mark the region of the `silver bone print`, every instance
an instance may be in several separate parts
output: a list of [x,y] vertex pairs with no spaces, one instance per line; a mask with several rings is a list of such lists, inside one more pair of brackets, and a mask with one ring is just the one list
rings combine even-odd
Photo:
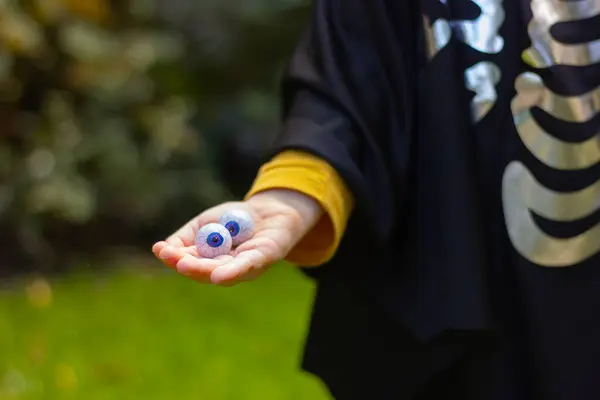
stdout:
[[473,20],[466,20],[452,21],[450,24],[456,28],[458,32],[458,39],[462,41],[471,47],[483,53],[493,54],[497,54],[504,48],[504,40],[499,34],[499,30],[505,19],[505,12],[502,4],[502,0],[472,0],[481,10],[480,16]]
[[596,254],[599,250],[600,224],[597,224],[585,232],[570,238],[556,238],[549,235],[537,226],[531,213],[533,212],[548,219],[565,222],[577,220],[590,215],[600,206],[600,179],[592,185],[577,192],[565,193],[558,193],[548,189],[539,183],[525,165],[517,161],[512,161],[505,171],[503,182],[505,189],[503,193],[506,221],[509,236],[516,250],[531,262],[544,267],[563,267],[575,265]]
[[567,142],[559,139],[544,130],[533,117],[531,113],[531,108],[538,107],[555,118],[564,120],[568,122],[583,122],[588,121],[598,112],[597,103],[600,93],[597,89],[581,96],[565,97],[558,96],[546,88],[540,76],[530,72],[520,74],[516,81],[517,96],[512,103],[513,115],[519,136],[530,152],[545,164],[552,168],[564,170],[575,170],[588,168],[600,162],[600,143],[598,134],[582,142]]
[[551,27],[555,24],[592,18],[600,14],[600,1],[596,0],[561,1],[555,0],[533,0],[531,6],[534,16],[529,24],[528,31],[533,45],[525,52],[525,56],[534,68],[546,68],[556,65],[583,66],[600,62],[600,38],[591,42],[580,44],[563,44],[553,38],[550,32]]
[[497,98],[497,93],[494,86],[499,83],[501,76],[501,72],[498,66],[492,62],[482,61],[465,70],[465,75],[466,87],[476,93],[471,103],[471,110],[475,123],[479,121],[489,112],[496,102]]
[[[577,265],[600,252],[600,223],[571,238],[558,238],[550,235],[537,226],[532,213],[552,221],[572,222],[590,215],[600,209],[600,177],[591,185],[580,190],[565,193],[551,190],[538,181],[526,165],[518,161],[512,161],[506,168],[503,179],[503,202],[506,225],[510,239],[515,249],[526,259],[542,267],[569,267]],[[600,125],[597,134],[586,140],[567,142],[558,139],[541,127],[532,116],[531,109],[536,107],[555,118],[572,123],[593,123],[592,118],[599,113],[600,87],[591,88],[585,93],[575,96],[560,96],[548,89],[539,75],[531,72],[520,74],[515,83],[517,94],[512,103],[513,117],[518,134],[531,153],[541,162],[553,169],[565,171],[584,171],[600,162]],[[556,65],[583,66],[600,62],[598,40],[572,45],[559,44],[550,34],[553,24],[589,18],[598,14],[600,2],[596,0],[570,1],[541,0],[532,0],[531,6],[533,15],[529,30],[532,46],[524,52],[523,58],[535,68],[550,68]]]
[[[448,21],[444,19],[438,19],[431,23],[428,17],[424,15],[424,22],[429,58],[431,59],[449,43],[452,33],[455,32],[457,39],[479,52],[489,54],[497,54],[504,48],[504,40],[499,34],[499,30],[505,19],[505,13],[501,0],[472,0],[480,9],[480,14],[475,20],[458,20]],[[479,122],[492,108],[496,104],[497,94],[495,86],[500,81],[501,75],[500,69],[495,63],[487,61],[478,63],[466,69],[464,75],[466,87],[475,94],[471,102],[472,118],[474,123]]]

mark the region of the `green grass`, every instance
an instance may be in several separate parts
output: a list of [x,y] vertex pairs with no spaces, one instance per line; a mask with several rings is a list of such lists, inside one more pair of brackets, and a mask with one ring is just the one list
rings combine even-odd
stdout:
[[313,288],[311,283],[290,267],[281,265],[256,281],[230,288],[214,287],[196,284],[166,269],[123,269],[100,275],[77,274],[48,281],[51,292],[51,300],[44,284],[32,285],[30,279],[0,290],[0,399],[95,399],[294,400],[319,400],[329,398],[319,381],[299,369],[302,345],[307,325]]

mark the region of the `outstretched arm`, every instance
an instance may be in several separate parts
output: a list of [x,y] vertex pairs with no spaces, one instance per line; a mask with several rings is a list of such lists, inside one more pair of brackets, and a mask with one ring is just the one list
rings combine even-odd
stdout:
[[[309,266],[321,265],[332,257],[344,233],[349,214],[353,212],[361,217],[361,229],[376,243],[387,235],[393,223],[393,199],[388,165],[382,150],[390,135],[385,119],[392,101],[386,93],[387,80],[379,57],[369,9],[372,2],[367,0],[318,0],[308,27],[295,51],[283,81],[283,127],[268,163],[264,165],[253,187],[243,202],[222,204],[200,214],[165,241],[155,244],[153,251],[158,257],[181,273],[200,282],[227,285],[257,277],[275,262],[285,259]],[[244,208],[254,217],[256,225],[254,237],[227,255],[214,259],[200,259],[193,245],[194,233],[204,224],[217,221],[221,214],[231,208]]]

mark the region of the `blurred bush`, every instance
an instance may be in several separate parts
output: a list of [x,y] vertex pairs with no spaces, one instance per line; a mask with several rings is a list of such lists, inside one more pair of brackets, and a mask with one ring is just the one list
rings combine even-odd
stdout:
[[0,274],[32,270],[58,271],[75,262],[109,254],[116,246],[148,249],[150,242],[163,236],[197,212],[227,198],[240,196],[250,183],[264,150],[277,128],[277,81],[307,15],[308,1],[254,0],[113,0],[0,0],[0,239],[2,253]]

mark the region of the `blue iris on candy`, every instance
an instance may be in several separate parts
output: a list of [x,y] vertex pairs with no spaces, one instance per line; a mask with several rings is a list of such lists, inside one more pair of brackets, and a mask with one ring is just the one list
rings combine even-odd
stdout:
[[234,237],[238,235],[240,231],[240,225],[235,221],[230,221],[225,225],[226,229],[230,232],[231,236]]
[[200,228],[196,234],[195,243],[199,256],[205,258],[213,258],[225,255],[231,251],[232,245],[232,239],[230,233],[223,225],[215,223],[210,223]]
[[233,209],[224,213],[219,220],[219,224],[223,226],[231,236],[233,245],[237,246],[253,237],[254,231],[254,223],[248,212],[238,209]]
[[207,243],[210,247],[215,248],[219,247],[223,244],[224,240],[223,236],[217,232],[212,232],[214,233],[209,234],[207,238]]

